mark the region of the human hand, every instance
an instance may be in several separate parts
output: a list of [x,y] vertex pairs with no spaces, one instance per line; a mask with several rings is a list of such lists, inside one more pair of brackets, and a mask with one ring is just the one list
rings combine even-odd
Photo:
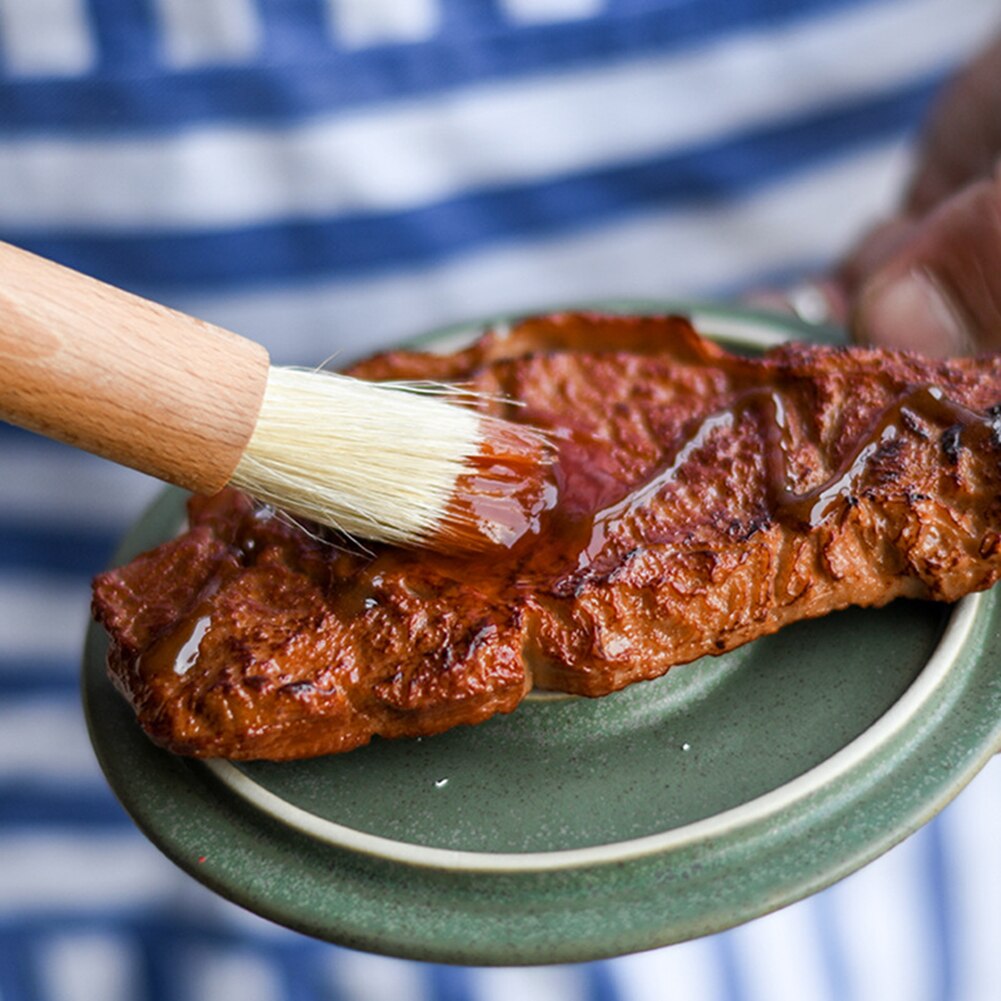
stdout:
[[913,350],[935,357],[1001,349],[1001,52],[1000,36],[944,90],[934,109],[918,149],[916,169],[895,216],[876,227],[857,244],[837,269],[832,294],[835,310],[842,308],[856,340],[886,347]]

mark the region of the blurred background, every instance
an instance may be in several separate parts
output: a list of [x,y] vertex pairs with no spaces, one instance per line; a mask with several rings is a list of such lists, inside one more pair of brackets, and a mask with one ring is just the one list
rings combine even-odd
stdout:
[[[866,228],[891,210],[906,178],[916,132],[942,82],[996,31],[1001,12],[986,0],[0,0],[0,238],[258,339],[281,364],[345,360],[441,325],[505,310],[541,309],[610,297],[735,299],[755,288],[785,288],[826,271]],[[939,818],[885,857],[828,891],[728,933],[628,958],[538,969],[474,970],[374,957],[310,940],[228,905],[175,868],[138,833],[105,786],[89,747],[78,692],[79,655],[88,614],[89,582],[159,486],[140,476],[0,424],[0,1000],[5,1001],[235,1001],[531,998],[535,1001],[873,999],[990,1001],[1000,995],[1001,961],[994,903],[1001,895],[1001,770],[991,764]]]

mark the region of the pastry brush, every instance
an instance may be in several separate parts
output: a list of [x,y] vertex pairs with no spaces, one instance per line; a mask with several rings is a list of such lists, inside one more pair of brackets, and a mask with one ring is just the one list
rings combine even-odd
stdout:
[[474,411],[431,387],[418,384],[368,382],[333,373],[271,366],[267,350],[253,341],[113,287],[12,246],[0,243],[0,418],[202,494],[213,494],[228,483],[279,509],[355,536],[395,544],[454,550],[510,543],[527,528],[543,499],[547,444],[540,432]]

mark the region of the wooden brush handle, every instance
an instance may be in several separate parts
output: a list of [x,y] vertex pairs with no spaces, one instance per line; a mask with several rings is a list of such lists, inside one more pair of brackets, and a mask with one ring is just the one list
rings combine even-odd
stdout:
[[0,418],[201,493],[213,493],[227,483],[255,427],[267,379],[269,357],[263,347],[234,334],[117,289],[6,244],[0,243]]

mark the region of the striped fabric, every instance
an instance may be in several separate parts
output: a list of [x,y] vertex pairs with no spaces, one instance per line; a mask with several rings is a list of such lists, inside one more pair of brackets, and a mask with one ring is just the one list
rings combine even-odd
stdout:
[[[724,296],[824,269],[891,201],[906,172],[908,143],[938,84],[997,27],[997,5],[977,0],[0,0],[0,237],[261,339],[278,361],[307,363],[357,354],[434,326],[492,312],[615,297]],[[386,999],[684,1001],[990,1001],[1000,996],[1001,966],[993,904],[1001,895],[1001,769],[991,765],[943,815],[896,850],[827,892],[728,933],[647,954],[573,967],[497,970],[451,968],[372,957],[308,940],[220,901],[169,864],[137,833],[107,790],[91,755],[80,711],[76,677],[91,575],[107,562],[115,541],[157,488],[145,478],[0,425],[0,1001],[382,1001]]]

